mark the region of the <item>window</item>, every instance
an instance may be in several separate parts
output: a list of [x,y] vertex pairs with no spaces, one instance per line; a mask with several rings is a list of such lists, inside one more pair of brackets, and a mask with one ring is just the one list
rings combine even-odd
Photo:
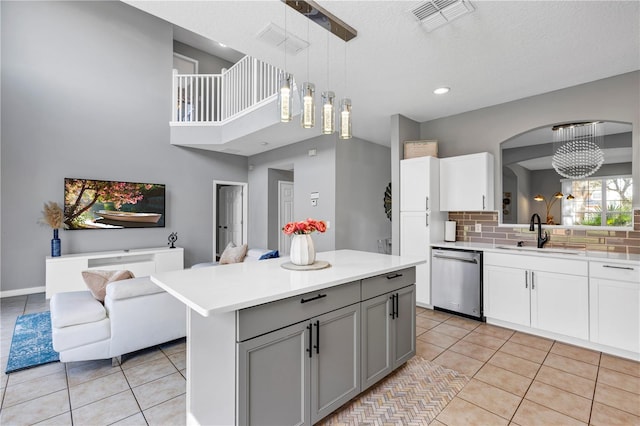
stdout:
[[562,210],[562,223],[566,225],[601,226],[608,226],[625,227],[632,226],[633,217],[632,206],[632,176],[613,176],[611,177],[599,177],[573,180],[567,179],[562,181],[562,192],[566,195],[571,194],[573,198],[563,199]]

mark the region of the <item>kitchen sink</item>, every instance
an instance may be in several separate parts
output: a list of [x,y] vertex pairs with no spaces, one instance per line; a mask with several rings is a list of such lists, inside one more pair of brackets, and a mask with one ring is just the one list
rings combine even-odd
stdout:
[[495,246],[495,248],[500,249],[527,252],[543,253],[554,254],[582,255],[586,254],[584,251],[565,249],[554,249],[550,248],[546,249],[544,248],[530,247],[508,246],[503,245],[499,246]]

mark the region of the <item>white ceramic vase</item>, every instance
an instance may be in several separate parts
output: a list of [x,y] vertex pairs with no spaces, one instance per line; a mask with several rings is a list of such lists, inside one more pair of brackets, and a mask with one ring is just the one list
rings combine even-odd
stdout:
[[293,234],[290,249],[290,260],[293,264],[302,266],[307,265],[312,265],[315,261],[315,249],[313,241],[310,234]]

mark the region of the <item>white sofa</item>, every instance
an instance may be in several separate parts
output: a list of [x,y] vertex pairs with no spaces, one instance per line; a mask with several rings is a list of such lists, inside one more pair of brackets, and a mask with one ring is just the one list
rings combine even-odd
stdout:
[[[258,248],[248,249],[248,250],[243,262],[247,262],[247,261],[251,262],[261,260],[259,259],[264,255],[278,250],[264,249]],[[191,269],[194,269],[219,265],[219,262],[204,262],[202,263],[198,263],[191,266]],[[275,257],[279,257],[279,253],[278,255]]]
[[89,291],[79,291],[53,294],[50,302],[53,348],[60,354],[60,361],[65,362],[114,358],[118,359],[124,354],[186,336],[186,306],[150,281],[149,276],[111,282],[107,287],[104,305],[94,298]]

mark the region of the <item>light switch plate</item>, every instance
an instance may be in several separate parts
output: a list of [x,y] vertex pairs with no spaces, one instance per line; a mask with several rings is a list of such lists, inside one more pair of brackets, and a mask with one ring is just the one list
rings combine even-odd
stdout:
[[482,227],[480,223],[476,223],[475,226],[475,232],[482,232]]

